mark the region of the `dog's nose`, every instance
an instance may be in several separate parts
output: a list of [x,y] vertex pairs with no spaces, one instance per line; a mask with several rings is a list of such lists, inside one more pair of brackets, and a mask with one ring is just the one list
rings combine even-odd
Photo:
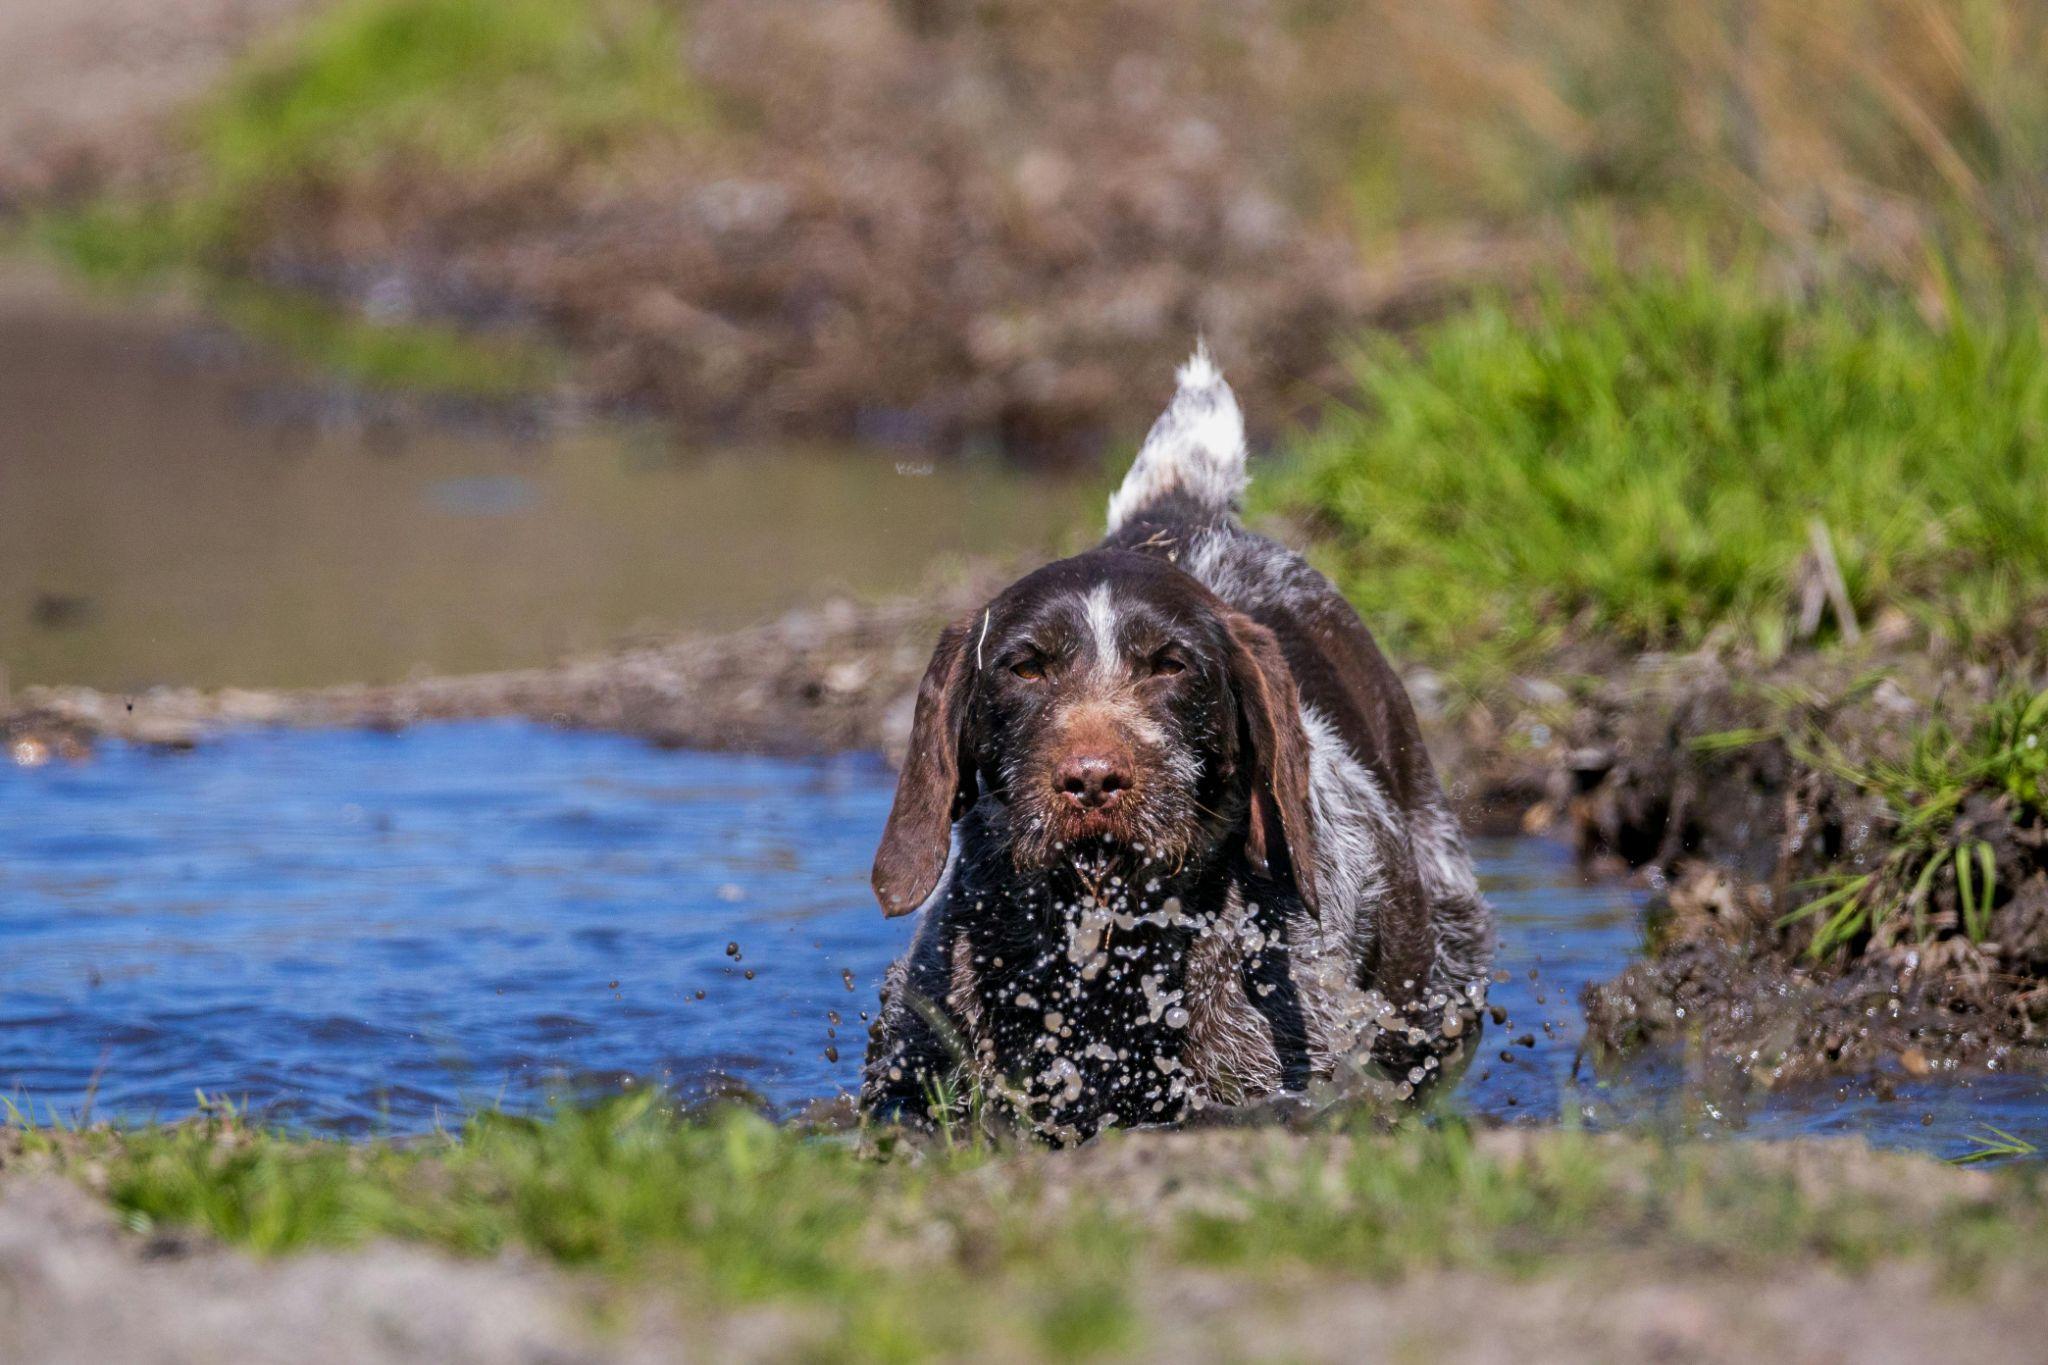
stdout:
[[1129,785],[1129,774],[1108,757],[1097,755],[1071,757],[1063,763],[1058,773],[1058,787],[1067,799],[1084,809],[1098,809],[1115,803]]

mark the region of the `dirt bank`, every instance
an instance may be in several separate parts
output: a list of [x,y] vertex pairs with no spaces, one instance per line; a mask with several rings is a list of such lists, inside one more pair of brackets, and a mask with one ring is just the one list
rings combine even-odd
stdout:
[[1923,1076],[1932,1071],[2039,1064],[2048,1006],[2048,886],[2039,787],[2040,708],[2020,727],[2035,694],[2024,671],[1938,663],[1922,655],[1889,655],[1878,649],[1815,657],[1753,673],[1708,658],[1657,666],[1626,682],[1610,682],[1566,721],[1548,794],[1531,819],[1564,830],[1590,860],[1645,878],[1659,890],[1651,912],[1648,954],[1586,1000],[1593,1039],[1612,1051],[1682,1037],[1695,1041],[1694,1060],[1776,1086],[1837,1072]]
[[[1596,869],[1643,879],[1658,891],[1648,955],[1586,1001],[1594,1040],[1611,1053],[1688,1036],[1711,1063],[1773,1085],[1834,1073],[1903,1073],[2036,1063],[2048,998],[2048,843],[2033,807],[1971,790],[1943,817],[1921,864],[1893,864],[1903,814],[1856,775],[1903,759],[1932,727],[1971,725],[2016,678],[1894,652],[1881,641],[1860,652],[1803,655],[1765,670],[1711,655],[1559,658],[1554,677],[1510,680],[1484,700],[1447,703],[1436,675],[1416,667],[1406,674],[1433,749],[1468,824],[1564,836]],[[16,764],[82,758],[103,736],[184,749],[226,726],[274,724],[397,727],[440,719],[504,716],[631,734],[670,746],[796,754],[855,749],[900,753],[930,643],[944,623],[980,602],[1011,575],[987,565],[917,596],[864,605],[841,600],[754,629],[640,644],[546,669],[301,692],[163,690],[129,698],[74,688],[27,688],[0,703],[0,734]],[[1895,881],[1928,871],[1918,911],[1850,934],[1828,952],[1813,951],[1821,915],[1786,921],[1843,879],[1875,869]],[[1966,883],[1951,863],[1956,846],[1991,873]],[[1964,890],[1989,907],[1982,925],[1965,923]]]
[[133,180],[162,159],[169,120],[218,81],[256,38],[307,9],[312,0],[109,0],[87,6],[47,4],[40,0],[0,0],[0,211],[55,202],[107,183]]
[[[1343,189],[1350,132],[1314,133],[1319,91],[1353,105],[1321,39],[1256,9],[1191,11],[1159,0],[1061,6],[1056,14],[880,0],[615,5],[617,24],[568,6],[588,46],[648,42],[635,61],[666,71],[659,99],[575,136],[537,118],[487,156],[443,163],[399,132],[293,149],[275,166],[260,162],[273,126],[257,117],[229,189],[188,108],[220,94],[230,59],[258,34],[289,46],[310,0],[185,0],[167,9],[55,17],[16,0],[1,9],[0,213],[147,203],[219,210],[219,227],[174,247],[156,226],[93,219],[91,264],[148,257],[203,277],[311,294],[358,318],[543,329],[573,354],[581,388],[602,401],[655,408],[687,428],[724,440],[814,436],[947,448],[996,446],[1037,458],[1086,458],[1152,415],[1132,376],[1163,373],[1201,333],[1228,363],[1259,421],[1276,425],[1346,382],[1337,339],[1432,313],[1474,287],[1517,280],[1561,252],[1547,231],[1450,224],[1423,232],[1380,231],[1366,248]],[[358,125],[390,119],[382,100],[414,99],[421,113],[401,128],[461,120],[476,83],[407,88],[369,83]],[[322,30],[331,47],[275,57],[268,69],[277,102],[350,42],[343,24]],[[440,6],[415,37],[433,43],[461,6]],[[307,100],[351,99],[352,67]]]
[[[975,1250],[990,1217],[1040,1229],[1039,1258],[1069,1254],[1077,1211],[1117,1221],[1133,1258],[1132,1291],[1113,1353],[1147,1359],[1756,1360],[2022,1359],[2048,1327],[2024,1238],[2038,1209],[2038,1191],[2023,1183],[1843,1143],[1740,1147],[1670,1159],[1639,1143],[1601,1142],[1572,1188],[1618,1190],[1648,1171],[1699,1191],[1723,1191],[1740,1218],[1757,1206],[1742,1190],[1770,1189],[1780,1233],[1746,1249],[1685,1222],[1633,1224],[1636,1195],[1595,1195],[1565,1245],[1513,1273],[1512,1236],[1493,1249],[1418,1241],[1408,1262],[1369,1267],[1283,1253],[1248,1271],[1193,1252],[1188,1229],[1254,1220],[1247,1198],[1280,1171],[1344,1170],[1348,1146],[1269,1131],[1128,1135],[1078,1152],[1002,1158],[926,1186],[910,1223],[877,1216],[870,1243],[879,1275],[910,1275],[936,1264],[974,1288],[1034,1297],[1033,1266]],[[522,1255],[462,1259],[402,1241],[260,1259],[177,1227],[132,1232],[88,1188],[95,1173],[13,1154],[0,1177],[0,1302],[8,1311],[7,1358],[19,1361],[282,1359],[323,1362],[777,1359],[822,1348],[841,1358],[886,1348],[799,1299],[733,1304],[662,1287],[668,1277],[605,1276]],[[1511,1187],[1558,1162],[1558,1137],[1501,1132],[1480,1138],[1474,1160]],[[1058,1344],[981,1329],[959,1345],[986,1358],[1026,1359],[1059,1353]],[[1975,1221],[1988,1251],[1972,1256],[1944,1230]],[[1867,1265],[1849,1248],[1878,1226],[1888,1230]],[[1457,1210],[1483,1197],[1477,1185],[1451,1198]]]
[[910,701],[941,626],[993,592],[1008,576],[987,566],[918,596],[864,604],[839,599],[752,629],[647,642],[541,669],[418,680],[386,687],[353,686],[307,691],[161,689],[128,697],[75,687],[28,687],[0,700],[0,728],[18,764],[85,755],[104,736],[170,748],[189,748],[226,726],[275,724],[397,727],[440,719],[522,716],[546,723],[627,733],[667,746],[790,754],[866,749],[895,753],[908,735]]

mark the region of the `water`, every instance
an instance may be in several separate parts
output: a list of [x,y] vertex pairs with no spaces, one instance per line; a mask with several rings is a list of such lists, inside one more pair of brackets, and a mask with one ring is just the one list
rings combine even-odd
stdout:
[[913,589],[945,558],[1054,550],[1098,503],[1091,489],[875,450],[691,449],[652,427],[610,423],[528,430],[497,423],[400,423],[360,412],[210,332],[30,292],[0,276],[0,684],[61,683],[132,692],[156,684],[253,687],[396,681],[420,671],[455,673],[540,665],[638,633],[748,625],[836,592],[872,594]]
[[[891,795],[892,774],[866,755],[805,762],[660,751],[632,740],[505,722],[463,722],[386,735],[355,731],[247,732],[181,756],[110,744],[84,764],[0,770],[0,1090],[57,1116],[175,1117],[190,1111],[196,1090],[245,1102],[268,1118],[334,1132],[413,1131],[485,1104],[535,1105],[551,1093],[659,1082],[691,1094],[739,1080],[783,1109],[853,1087],[881,972],[908,939],[909,923],[883,920],[866,887],[866,868]],[[1894,1101],[1826,1088],[1740,1104],[1696,1093],[1668,1057],[1574,1081],[1579,989],[1618,970],[1638,945],[1636,893],[1580,879],[1563,849],[1538,840],[1481,843],[1481,875],[1501,917],[1506,1029],[1490,1029],[1459,1100],[1481,1115],[1540,1123],[1585,1110],[1593,1123],[1778,1135],[1846,1132],[1956,1154],[1985,1123],[2040,1137],[2048,1101],[2036,1076],[1903,1086]]]

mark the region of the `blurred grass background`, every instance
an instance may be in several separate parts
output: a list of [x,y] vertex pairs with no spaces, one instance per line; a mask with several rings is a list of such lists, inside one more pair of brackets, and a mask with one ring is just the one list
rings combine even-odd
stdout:
[[[1327,359],[1348,335],[1440,315],[1474,291],[1573,276],[1579,223],[1597,217],[1633,266],[1661,264],[1705,241],[1719,254],[1761,254],[1785,288],[1874,279],[1933,318],[1958,280],[1974,291],[2031,287],[2040,271],[2048,147],[2048,12],[2019,0],[1848,0],[1819,7],[1773,0],[1450,0],[1433,6],[1293,0],[1251,5],[1130,0],[512,0],[338,0],[272,26],[214,91],[170,116],[155,154],[70,177],[12,175],[42,239],[89,272],[118,280],[180,272],[286,288],[381,325],[527,323],[582,357],[581,377],[604,396],[649,402],[689,421],[999,447],[1037,457],[1085,454],[1143,417],[1132,380],[1204,330],[1269,411],[1299,415],[1350,377]],[[422,382],[473,384],[435,348],[421,348]]]
[[[1490,671],[1590,636],[1632,648],[1736,644],[1765,657],[1879,624],[1974,651],[2027,653],[2047,575],[2040,308],[2048,192],[2048,9],[2018,0],[1480,0],[1183,4],[1150,0],[334,0],[273,23],[210,91],[167,114],[146,157],[106,157],[66,179],[0,160],[0,180],[32,237],[97,280],[193,284],[244,325],[356,381],[500,395],[563,382],[720,440],[827,436],[1092,468],[1129,447],[1192,335],[1207,334],[1264,432],[1303,432],[1262,497],[1325,541],[1324,560],[1401,651]],[[1814,611],[1815,582],[1834,574],[1843,603]]]

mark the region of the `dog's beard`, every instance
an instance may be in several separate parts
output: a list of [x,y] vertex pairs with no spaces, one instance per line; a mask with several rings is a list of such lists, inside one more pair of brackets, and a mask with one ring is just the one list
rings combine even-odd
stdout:
[[1117,809],[1083,814],[1073,811],[1052,785],[1037,773],[1009,775],[1010,846],[1014,864],[1020,873],[1072,872],[1084,885],[1114,879],[1158,878],[1174,873],[1214,835],[1196,793],[1199,764],[1169,761],[1150,764],[1150,779],[1131,788]]

